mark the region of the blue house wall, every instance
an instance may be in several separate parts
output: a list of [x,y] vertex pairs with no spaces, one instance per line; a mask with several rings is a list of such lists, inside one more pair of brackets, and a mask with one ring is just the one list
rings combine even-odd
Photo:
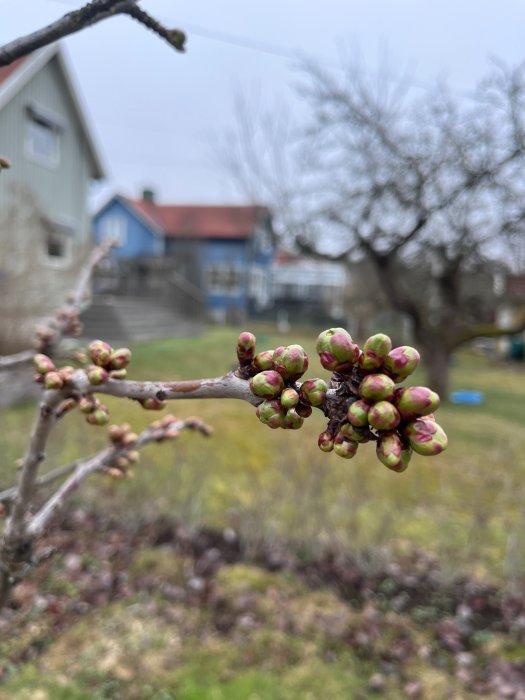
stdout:
[[162,235],[158,235],[154,232],[119,199],[113,199],[107,206],[97,213],[93,220],[93,226],[95,239],[98,244],[106,235],[115,235],[122,240],[122,244],[112,249],[111,256],[115,259],[133,259],[144,257],[162,255],[164,251],[164,241]]
[[[200,275],[199,283],[205,292],[207,308],[212,312],[230,312],[234,311],[244,314],[248,307],[248,291],[247,284],[249,257],[249,246],[246,240],[227,240],[205,239],[198,240],[170,239],[166,242],[166,255],[176,257],[180,255],[188,256],[189,251],[193,251],[195,258],[194,264]],[[227,266],[236,268],[238,275],[238,284],[235,288],[228,291],[210,288],[210,269],[216,266]]]

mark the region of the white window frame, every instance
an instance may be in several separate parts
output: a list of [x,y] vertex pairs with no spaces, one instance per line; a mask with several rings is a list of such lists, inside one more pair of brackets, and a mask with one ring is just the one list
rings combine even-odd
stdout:
[[[61,156],[61,134],[64,128],[63,122],[58,116],[47,110],[34,105],[29,105],[27,109],[25,131],[25,144],[24,148],[26,157],[30,160],[40,165],[53,169],[59,165]],[[35,150],[35,142],[30,130],[36,127],[40,127],[45,129],[54,136],[53,145],[54,145],[53,152],[48,155]]]
[[[42,252],[44,263],[48,266],[56,269],[67,268],[72,263],[73,257],[73,246],[75,229],[71,221],[67,221],[63,220],[59,221],[56,220],[48,222],[45,238],[43,242],[43,252]],[[48,248],[48,236],[54,235],[52,234],[63,236],[64,254],[60,256],[49,255]]]
[[[205,278],[206,280],[206,288],[209,293],[234,296],[242,292],[244,277],[244,270],[238,265],[222,262],[217,263],[211,263],[207,265]],[[215,276],[227,278],[228,275],[234,275],[234,285],[226,287],[219,281],[212,280]]]

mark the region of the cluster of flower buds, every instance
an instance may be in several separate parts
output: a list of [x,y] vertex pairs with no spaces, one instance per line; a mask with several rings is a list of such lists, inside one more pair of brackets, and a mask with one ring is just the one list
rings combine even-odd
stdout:
[[115,456],[105,469],[105,473],[115,478],[126,477],[130,478],[133,475],[129,468],[134,464],[138,463],[140,459],[140,455],[139,450],[135,449],[138,437],[131,429],[130,425],[126,423],[120,425],[111,425],[109,429],[109,437],[115,451]]
[[298,429],[302,427],[305,418],[311,415],[313,406],[321,405],[326,395],[327,385],[322,379],[312,379],[299,385],[298,381],[308,368],[308,357],[302,346],[296,344],[278,347],[274,350],[266,350],[256,354],[256,340],[252,333],[244,332],[239,337],[237,345],[237,353],[241,369],[245,377],[249,378],[250,388],[253,394],[263,400],[256,410],[259,421],[271,428]]
[[127,367],[131,361],[131,351],[127,348],[120,348],[115,350],[106,342],[99,340],[93,340],[87,348],[87,353],[89,358],[93,364],[86,368],[86,372],[89,382],[93,385],[99,385],[105,383],[109,378],[116,379],[125,379],[127,375]]
[[447,435],[435,421],[434,414],[440,403],[439,395],[425,387],[395,387],[416,370],[420,360],[419,351],[409,346],[392,347],[391,339],[383,333],[376,334],[367,339],[362,350],[353,342],[351,336],[342,328],[326,330],[318,337],[317,348],[323,367],[338,373],[337,379],[351,389],[346,417],[338,421],[331,420],[326,431],[319,436],[319,446],[322,451],[333,451],[343,458],[351,458],[356,454],[359,444],[373,440],[376,444],[376,455],[383,464],[394,471],[402,472],[407,468],[412,452],[427,456],[437,455],[447,447]]
[[413,451],[424,456],[437,455],[447,447],[447,435],[435,421],[434,414],[440,403],[439,395],[424,386],[404,387],[397,386],[413,373],[421,360],[417,350],[409,346],[392,347],[392,340],[385,333],[370,336],[361,349],[343,327],[324,330],[319,336],[316,347],[322,367],[332,372],[331,391],[327,399],[327,384],[319,378],[297,382],[308,367],[308,359],[302,346],[293,345],[255,354],[255,337],[246,331],[240,335],[237,347],[241,376],[249,377],[251,392],[264,401],[257,407],[257,417],[269,427],[299,428],[315,406],[328,417],[328,425],[318,438],[319,448],[326,453],[331,451],[348,460],[356,454],[359,444],[374,440],[378,459],[391,470],[400,472],[406,469]]
[[51,358],[44,354],[40,353],[34,356],[33,361],[36,369],[35,382],[43,385],[47,389],[60,389],[71,384],[73,378],[74,368],[71,366],[67,366],[57,369]]

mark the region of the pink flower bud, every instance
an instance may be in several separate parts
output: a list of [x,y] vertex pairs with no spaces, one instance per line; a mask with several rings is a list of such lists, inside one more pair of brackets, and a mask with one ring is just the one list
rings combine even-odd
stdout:
[[282,425],[283,428],[296,430],[301,428],[304,422],[304,418],[302,417],[292,408],[287,411]]
[[357,451],[358,447],[358,443],[354,441],[348,440],[340,433],[335,436],[334,443],[334,452],[339,456],[346,459],[350,459],[354,457]]
[[57,371],[62,380],[64,384],[69,384],[72,382],[75,369],[71,366],[64,366]]
[[111,370],[109,373],[110,378],[118,380],[121,380],[126,379],[127,375],[127,370],[125,369],[120,369],[116,370]]
[[263,398],[270,399],[279,396],[284,387],[284,381],[281,375],[276,370],[266,370],[257,374],[250,379],[250,389],[255,395]]
[[418,416],[422,416],[430,414],[437,410],[440,404],[440,399],[437,393],[434,392],[426,387],[417,386],[415,387],[406,387],[396,390],[395,395],[395,402],[403,420],[411,420]]
[[384,361],[384,369],[390,373],[392,377],[405,378],[414,372],[420,361],[420,356],[418,352],[415,348],[408,346],[400,346],[390,351]]
[[88,354],[92,362],[97,366],[104,367],[109,364],[113,351],[111,346],[103,341],[99,340],[94,340],[89,345],[87,349]]
[[381,367],[386,357],[392,348],[392,341],[386,334],[378,333],[368,338],[365,342],[361,356],[359,358],[359,365],[362,369],[369,370],[375,370]]
[[368,426],[368,415],[370,408],[370,404],[362,399],[358,399],[349,406],[347,414],[348,420],[354,427],[361,427]]
[[273,358],[273,364],[274,368],[284,379],[293,380],[298,379],[308,369],[308,357],[303,347],[297,344],[293,344],[285,347],[281,346],[274,351]]
[[237,356],[240,363],[245,364],[249,363],[255,356],[256,338],[251,332],[245,331],[240,334],[237,341]]
[[448,439],[446,434],[439,424],[430,420],[418,419],[406,425],[404,433],[407,435],[411,448],[419,454],[426,456],[432,456],[440,453],[445,450],[448,444]]
[[139,402],[145,410],[163,410],[166,406],[166,402],[155,398],[148,398],[144,399],[139,399]]
[[82,413],[87,414],[92,413],[95,409],[95,404],[94,400],[90,397],[85,396],[80,399],[79,404],[79,409]]
[[40,353],[35,355],[33,359],[35,367],[37,372],[41,374],[45,374],[49,372],[55,372],[56,368],[54,364],[50,358],[46,355]]
[[253,358],[252,365],[254,369],[258,372],[265,370],[269,370],[274,369],[273,364],[273,358],[274,350],[267,350],[259,353]]
[[109,421],[109,413],[105,407],[101,407],[96,409],[91,413],[86,416],[86,420],[89,424],[93,425],[100,426],[106,425]]
[[376,444],[376,454],[378,458],[385,466],[394,471],[401,472],[407,468],[411,457],[412,450],[405,447],[402,440],[395,432],[382,434]]
[[271,428],[278,428],[282,427],[285,419],[286,413],[285,409],[281,405],[279,400],[267,400],[259,405],[256,410],[256,414],[261,422]]
[[368,414],[368,421],[370,426],[379,430],[393,430],[400,422],[400,416],[398,411],[394,405],[387,401],[383,400],[372,405]]
[[359,387],[359,393],[362,398],[373,401],[387,400],[393,398],[395,389],[393,380],[385,374],[370,374],[363,378]]
[[109,377],[108,373],[103,367],[99,366],[91,366],[87,371],[87,377],[90,384],[95,385],[100,385],[107,381]]
[[295,408],[299,401],[299,395],[295,389],[290,387],[284,389],[281,394],[280,399],[281,405],[286,409],[290,409]]
[[46,373],[44,383],[46,389],[60,389],[63,385],[63,381],[58,372],[52,371]]
[[344,328],[333,328],[323,331],[318,337],[316,347],[322,366],[331,371],[345,371],[351,368],[358,360],[360,353],[360,349],[353,341],[349,333]]
[[301,385],[300,392],[301,400],[306,403],[316,407],[321,406],[324,402],[326,398],[326,393],[328,389],[326,382],[323,379],[317,378],[305,380]]
[[115,370],[122,370],[130,364],[132,358],[132,354],[130,348],[121,348],[114,350],[111,354],[109,362],[110,369]]
[[332,434],[327,431],[323,431],[319,436],[318,441],[318,445],[320,449],[324,452],[331,452],[334,447],[334,438]]

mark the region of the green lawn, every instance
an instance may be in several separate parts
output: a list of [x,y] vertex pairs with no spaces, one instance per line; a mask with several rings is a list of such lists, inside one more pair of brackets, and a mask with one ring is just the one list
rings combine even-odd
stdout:
[[[239,401],[182,401],[171,405],[169,411],[181,416],[198,415],[214,427],[216,433],[208,439],[192,434],[183,435],[177,444],[147,447],[133,480],[122,482],[96,476],[78,495],[96,507],[115,510],[125,518],[163,514],[188,523],[235,527],[256,546],[261,539],[275,535],[289,538],[306,547],[335,542],[356,553],[372,547],[402,549],[415,544],[438,554],[444,569],[452,574],[462,571],[501,580],[516,577],[524,570],[525,548],[525,367],[489,363],[486,359],[467,352],[458,356],[452,370],[452,387],[479,389],[486,395],[483,406],[443,406],[437,416],[449,436],[449,450],[434,458],[414,457],[408,470],[400,475],[388,471],[375,458],[373,446],[364,444],[352,462],[319,452],[316,439],[324,424],[320,411],[299,431],[272,431],[258,422],[253,407]],[[200,338],[153,342],[134,347],[130,376],[141,379],[191,378],[221,375],[233,366],[236,329],[212,329]],[[49,468],[99,449],[105,442],[105,428],[87,427],[77,411],[64,419],[48,452]],[[22,454],[35,407],[26,405],[0,412],[0,486],[10,485],[15,477],[14,461]],[[301,342],[311,354],[311,366],[306,376],[324,376],[313,351],[315,333],[296,332],[286,337],[278,336],[269,327],[256,328],[260,350],[291,342]],[[131,401],[108,400],[114,422],[128,421],[138,429],[157,416]],[[411,384],[424,382],[423,374],[416,374]]]

